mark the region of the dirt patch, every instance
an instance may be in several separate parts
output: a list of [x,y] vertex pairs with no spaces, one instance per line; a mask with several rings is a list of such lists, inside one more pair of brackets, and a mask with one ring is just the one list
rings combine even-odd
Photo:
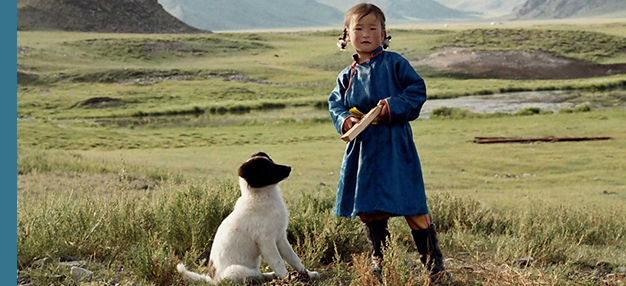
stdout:
[[428,66],[436,70],[466,75],[471,78],[529,79],[571,79],[595,77],[626,73],[626,64],[608,64],[604,65],[586,62],[578,60],[557,57],[541,52],[507,51],[476,51],[456,48],[432,54],[427,58],[410,63],[415,66]]
[[521,92],[472,96],[465,96],[448,99],[430,99],[426,101],[421,110],[420,115],[420,119],[429,119],[433,110],[442,107],[458,108],[477,113],[506,113],[513,114],[525,109],[532,108],[538,108],[542,111],[551,112],[558,112],[562,109],[573,109],[579,106],[587,105],[594,109],[626,109],[626,91],[621,90],[606,92],[555,91],[541,91]]
[[120,99],[116,98],[106,97],[93,97],[79,103],[78,103],[72,107],[79,106],[89,108],[96,108],[109,107],[123,105],[124,101]]

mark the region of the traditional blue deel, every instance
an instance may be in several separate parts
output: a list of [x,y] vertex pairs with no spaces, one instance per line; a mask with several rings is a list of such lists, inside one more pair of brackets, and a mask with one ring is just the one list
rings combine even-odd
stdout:
[[381,122],[376,125],[371,125],[352,141],[347,144],[342,164],[334,211],[337,216],[353,217],[360,213],[370,213],[380,211],[399,216],[427,214],[428,210],[421,167],[409,122],[417,118],[426,99],[426,88],[423,80],[404,57],[396,53],[385,51],[380,46],[372,54],[373,58],[362,64],[353,63],[338,74],[337,85],[328,98],[330,116],[337,132],[341,134],[341,126],[345,118],[350,115],[349,109],[355,107],[365,114],[382,99],[387,99],[390,109],[390,123]]

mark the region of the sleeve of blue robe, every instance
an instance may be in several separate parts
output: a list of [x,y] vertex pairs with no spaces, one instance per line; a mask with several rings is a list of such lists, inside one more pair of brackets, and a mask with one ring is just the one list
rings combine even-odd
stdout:
[[394,75],[402,87],[403,91],[401,94],[391,96],[387,98],[389,105],[390,114],[389,123],[402,123],[414,120],[419,116],[422,107],[426,99],[426,87],[424,81],[413,68],[405,58],[401,57],[396,58],[395,67],[396,74]]
[[339,134],[342,134],[342,125],[346,117],[350,116],[349,109],[346,105],[344,94],[349,84],[349,67],[340,72],[337,78],[337,82],[336,86],[330,95],[328,100],[329,108],[330,115],[336,130]]

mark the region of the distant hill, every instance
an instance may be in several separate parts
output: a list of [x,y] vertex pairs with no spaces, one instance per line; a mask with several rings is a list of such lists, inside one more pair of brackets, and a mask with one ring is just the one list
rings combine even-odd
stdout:
[[593,17],[610,14],[611,15],[623,15],[626,10],[626,0],[528,0],[509,16],[514,19],[553,19],[579,17]]
[[516,7],[520,6],[526,2],[526,0],[435,0],[438,2],[448,7],[463,11],[470,11],[479,13],[484,18],[492,18],[506,15],[511,13]]
[[159,0],[165,9],[174,16],[188,24],[197,28],[213,30],[236,30],[282,28],[339,26],[343,17],[341,12],[335,8],[319,3],[313,0],[200,0]]
[[55,30],[101,32],[130,33],[195,33],[208,32],[191,27],[167,13],[156,0],[17,0],[17,30]]
[[479,16],[475,13],[452,9],[432,0],[391,0],[384,9],[385,12],[390,19],[390,24],[397,20],[438,20],[461,19],[476,18]]
[[[403,23],[429,20],[427,21],[437,20],[464,19],[477,18],[479,14],[469,11],[462,11],[450,8],[432,0],[374,0],[366,2],[372,3],[380,7],[386,15],[388,23]],[[345,13],[348,9],[357,4],[366,1],[352,0],[316,0],[319,2],[336,8]]]

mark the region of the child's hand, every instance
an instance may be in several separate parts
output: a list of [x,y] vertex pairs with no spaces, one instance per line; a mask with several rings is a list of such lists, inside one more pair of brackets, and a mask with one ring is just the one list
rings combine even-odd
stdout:
[[359,119],[353,116],[348,116],[344,121],[342,128],[342,133],[346,133],[349,130],[356,124],[360,121]]
[[389,105],[386,99],[385,99],[378,101],[378,105],[382,106],[383,107],[379,115],[378,114],[378,119],[384,122],[388,122],[389,120],[390,113],[389,109]]

